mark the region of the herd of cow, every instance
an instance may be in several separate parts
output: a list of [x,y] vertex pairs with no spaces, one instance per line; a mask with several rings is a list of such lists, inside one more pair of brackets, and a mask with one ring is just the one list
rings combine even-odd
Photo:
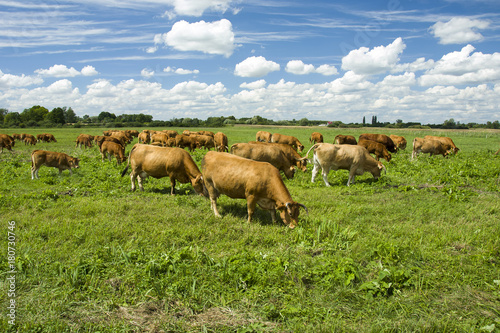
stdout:
[[[191,184],[196,192],[210,200],[211,208],[216,216],[220,217],[216,204],[219,196],[223,194],[231,198],[239,198],[247,200],[248,221],[251,221],[256,205],[270,211],[273,222],[276,221],[276,209],[280,211],[282,221],[291,228],[297,227],[300,207],[307,211],[306,206],[293,200],[281,177],[280,170],[289,179],[293,178],[297,168],[305,172],[309,153],[313,149],[313,167],[311,180],[313,183],[320,169],[326,186],[330,186],[327,177],[330,170],[349,170],[348,186],[355,181],[355,176],[369,171],[377,180],[385,168],[379,158],[391,161],[391,154],[406,148],[407,143],[404,137],[392,135],[376,134],[362,134],[357,141],[353,136],[337,135],[333,144],[323,142],[323,136],[316,132],[312,133],[309,140],[312,146],[303,157],[298,153],[304,151],[304,146],[296,137],[262,131],[257,132],[255,141],[244,143],[236,143],[229,147],[227,136],[221,132],[215,133],[208,131],[193,132],[185,131],[181,134],[171,130],[161,131],[110,130],[104,131],[102,136],[80,134],[76,140],[76,147],[92,147],[95,143],[99,148],[103,161],[114,156],[119,164],[127,160],[127,165],[121,174],[122,178],[130,168],[131,190],[136,190],[136,179],[141,190],[143,190],[143,180],[149,176],[156,178],[170,177],[172,195],[177,182]],[[31,171],[32,179],[39,178],[38,171],[42,165],[58,168],[60,172],[79,167],[79,159],[60,152],[34,150],[31,155]],[[459,150],[450,138],[444,137],[427,136],[413,139],[412,159],[419,153],[440,154],[444,156]],[[0,135],[0,147],[12,150],[16,140],[20,140],[27,144],[34,144],[38,141],[57,142],[52,134],[41,134],[36,137],[26,134]],[[203,148],[208,150],[201,162],[201,171],[185,147],[192,151]],[[133,141],[134,137],[138,137],[138,143],[133,146],[127,158],[125,154],[125,146]]]

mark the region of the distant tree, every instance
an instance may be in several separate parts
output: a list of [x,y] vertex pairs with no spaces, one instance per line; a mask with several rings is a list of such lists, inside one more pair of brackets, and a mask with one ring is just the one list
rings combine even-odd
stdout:
[[32,122],[40,122],[44,120],[46,116],[49,112],[46,108],[39,105],[37,105],[28,109],[24,109],[20,115],[21,119],[21,122],[25,123]]
[[65,111],[63,108],[59,107],[57,108],[55,108],[46,115],[45,120],[46,120],[51,123],[56,124],[64,124],[65,122]]
[[112,113],[104,111],[97,116],[98,121],[101,122],[106,122],[113,121],[116,119],[116,115]]
[[457,127],[457,124],[453,118],[444,121],[442,127],[442,128],[447,129],[453,129]]
[[66,123],[75,123],[79,120],[72,108],[71,107],[64,111],[65,124]]
[[4,118],[5,116],[8,112],[8,110],[4,108],[0,108],[0,122],[2,123],[4,122]]
[[4,124],[7,126],[18,126],[21,122],[21,117],[19,113],[17,112],[8,112],[4,117]]
[[300,126],[305,126],[309,125],[309,120],[307,118],[303,118],[298,121],[300,122],[298,122]]
[[366,125],[366,119],[364,115],[363,117],[363,121],[362,119],[363,126]]

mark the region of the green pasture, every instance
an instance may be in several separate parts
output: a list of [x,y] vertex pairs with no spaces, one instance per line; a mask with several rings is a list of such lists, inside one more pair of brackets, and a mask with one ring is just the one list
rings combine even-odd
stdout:
[[[388,171],[376,182],[369,173],[356,177],[356,183],[347,188],[348,172],[343,170],[329,173],[330,188],[326,188],[320,176],[311,184],[311,164],[305,173],[298,171],[293,180],[284,180],[294,199],[308,207],[310,213],[301,212],[298,228],[290,230],[282,223],[272,224],[269,212],[257,209],[252,224],[246,222],[246,201],[222,197],[217,201],[222,218],[214,217],[208,200],[195,194],[190,184],[177,184],[176,196],[171,196],[169,179],[147,179],[144,192],[130,192],[130,177],[119,176],[125,165],[118,166],[115,160],[102,162],[98,149],[75,148],[75,139],[80,133],[101,134],[103,129],[2,129],[0,133],[53,133],[58,143],[39,143],[33,148],[17,142],[12,153],[5,150],[0,156],[0,273],[0,332],[446,332],[500,332],[500,155],[493,154],[500,148],[500,131],[482,130],[447,131],[443,130],[345,129],[318,127],[265,127],[235,126],[208,130],[225,132],[231,143],[253,141],[258,130],[294,135],[309,149],[309,134],[318,130],[331,144],[336,134],[358,135],[365,132],[403,135],[409,143],[406,151],[398,152],[389,163],[382,160]],[[35,148],[63,152],[81,159],[79,169],[59,175],[57,169],[41,167],[38,180],[30,180],[30,154]],[[457,155],[448,157],[422,155],[411,160],[411,140],[428,134],[450,136],[461,150]],[[15,273],[11,273],[8,251],[11,244],[15,251]],[[15,299],[15,325],[11,325],[8,306]],[[205,151],[199,150],[191,154],[199,166]],[[15,244],[9,243],[8,232],[15,233]],[[15,274],[15,285],[7,279]],[[13,287],[16,297],[8,296]]]

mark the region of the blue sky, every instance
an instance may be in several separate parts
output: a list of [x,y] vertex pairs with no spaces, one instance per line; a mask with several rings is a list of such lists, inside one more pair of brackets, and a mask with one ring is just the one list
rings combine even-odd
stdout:
[[0,107],[19,112],[34,105],[42,105],[50,109],[61,106],[72,107],[78,115],[98,115],[102,110],[117,114],[136,113],[151,114],[157,120],[189,117],[203,119],[212,116],[250,117],[256,115],[275,120],[305,118],[360,123],[363,116],[377,115],[379,121],[437,123],[452,118],[463,123],[500,120],[500,3],[496,0],[403,1],[257,0],[250,1],[212,0],[96,0],[38,1],[0,0]]

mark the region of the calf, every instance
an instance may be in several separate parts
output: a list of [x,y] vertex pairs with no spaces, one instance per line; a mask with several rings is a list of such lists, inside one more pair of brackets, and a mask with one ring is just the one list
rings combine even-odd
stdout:
[[12,153],[12,146],[14,145],[14,141],[9,135],[5,134],[0,134],[0,142],[1,152],[3,152],[4,147]]
[[251,222],[256,205],[258,205],[263,209],[270,211],[273,223],[276,221],[276,214],[275,209],[279,209],[282,221],[291,228],[295,228],[298,224],[299,210],[301,207],[307,210],[305,206],[294,201],[284,183],[278,170],[268,163],[255,161],[236,156],[222,152],[209,151],[202,160],[202,170],[204,182],[211,204],[211,207],[216,217],[221,217],[218,211],[216,203],[219,196],[223,194],[231,198],[247,199],[248,222]]
[[364,133],[366,134],[362,134],[359,136],[359,140],[363,139],[368,140],[370,140],[381,143],[385,146],[388,151],[394,153],[396,152],[396,149],[394,143],[390,137],[384,134],[376,134]]
[[171,182],[171,195],[174,195],[176,181],[183,183],[191,183],[195,191],[200,194],[204,194],[203,180],[202,175],[189,153],[183,149],[175,147],[171,148],[139,144],[135,144],[130,152],[127,166],[123,171],[121,175],[123,177],[130,166],[132,170],[130,175],[131,179],[131,188],[134,192],[136,188],[135,181],[137,177],[140,190],[144,191],[142,181],[149,176],[157,178],[169,177]]
[[102,159],[103,163],[106,156],[107,154],[108,156],[109,161],[111,161],[111,156],[115,156],[118,165],[125,161],[126,161],[125,153],[125,149],[121,144],[110,141],[103,141],[101,145],[100,146],[100,150],[102,157]]
[[270,132],[264,131],[258,131],[256,134],[256,141],[263,142],[272,142],[271,139],[272,139],[272,135]]
[[258,161],[264,162],[268,162],[279,170],[283,172],[288,179],[293,179],[295,172],[295,168],[292,163],[288,160],[282,150],[278,147],[273,145],[269,145],[245,143],[238,143],[231,146],[231,154],[253,160]]
[[59,170],[59,174],[61,174],[63,170],[69,170],[72,176],[72,168],[79,168],[79,159],[70,156],[64,153],[40,150],[34,150],[31,155],[31,171],[32,179],[39,178],[38,172],[39,168],[43,165],[56,168]]
[[406,140],[403,136],[392,135],[388,136],[390,137],[394,144],[397,150],[405,150],[407,145],[407,141]]
[[454,143],[452,139],[448,137],[432,136],[428,135],[423,138],[425,139],[430,139],[440,141],[445,147],[445,149],[455,154],[460,150]]
[[450,152],[451,147],[448,146],[437,140],[429,139],[424,139],[416,137],[413,141],[413,145],[412,158],[415,158],[420,152],[425,153],[429,153],[431,156],[440,154],[446,157]]
[[183,148],[188,147],[191,152],[200,147],[200,143],[196,140],[195,136],[182,134],[183,135],[178,135],[175,137],[175,141],[176,147]]
[[340,135],[340,134],[336,136],[334,140],[334,143],[339,144],[344,144],[357,145],[357,142],[354,136],[350,135]]
[[382,144],[374,141],[361,139],[363,140],[359,140],[358,145],[363,147],[368,150],[369,154],[374,154],[377,161],[381,158],[385,158],[387,162],[390,162],[391,158],[391,154],[387,151],[386,147]]
[[382,163],[373,158],[364,147],[353,145],[337,145],[326,143],[320,143],[312,146],[307,153],[306,156],[309,154],[310,150],[314,149],[313,158],[314,167],[312,173],[312,177],[311,181],[314,182],[320,167],[322,170],[322,176],[326,186],[330,186],[327,179],[328,174],[330,170],[339,170],[337,169],[349,170],[349,176],[347,186],[349,186],[351,182],[354,183],[356,175],[361,175],[365,172],[370,172],[376,180],[380,177],[381,171],[386,169]]
[[291,146],[296,150],[300,152],[302,152],[304,148],[304,147],[296,137],[281,134],[277,133],[274,133],[271,138],[271,142],[287,144]]
[[223,133],[221,132],[217,132],[214,136],[215,147],[216,151],[223,152],[228,152],[229,150],[228,144],[228,140],[227,136]]
[[321,133],[317,132],[313,132],[310,137],[309,142],[312,143],[323,143],[323,135]]

